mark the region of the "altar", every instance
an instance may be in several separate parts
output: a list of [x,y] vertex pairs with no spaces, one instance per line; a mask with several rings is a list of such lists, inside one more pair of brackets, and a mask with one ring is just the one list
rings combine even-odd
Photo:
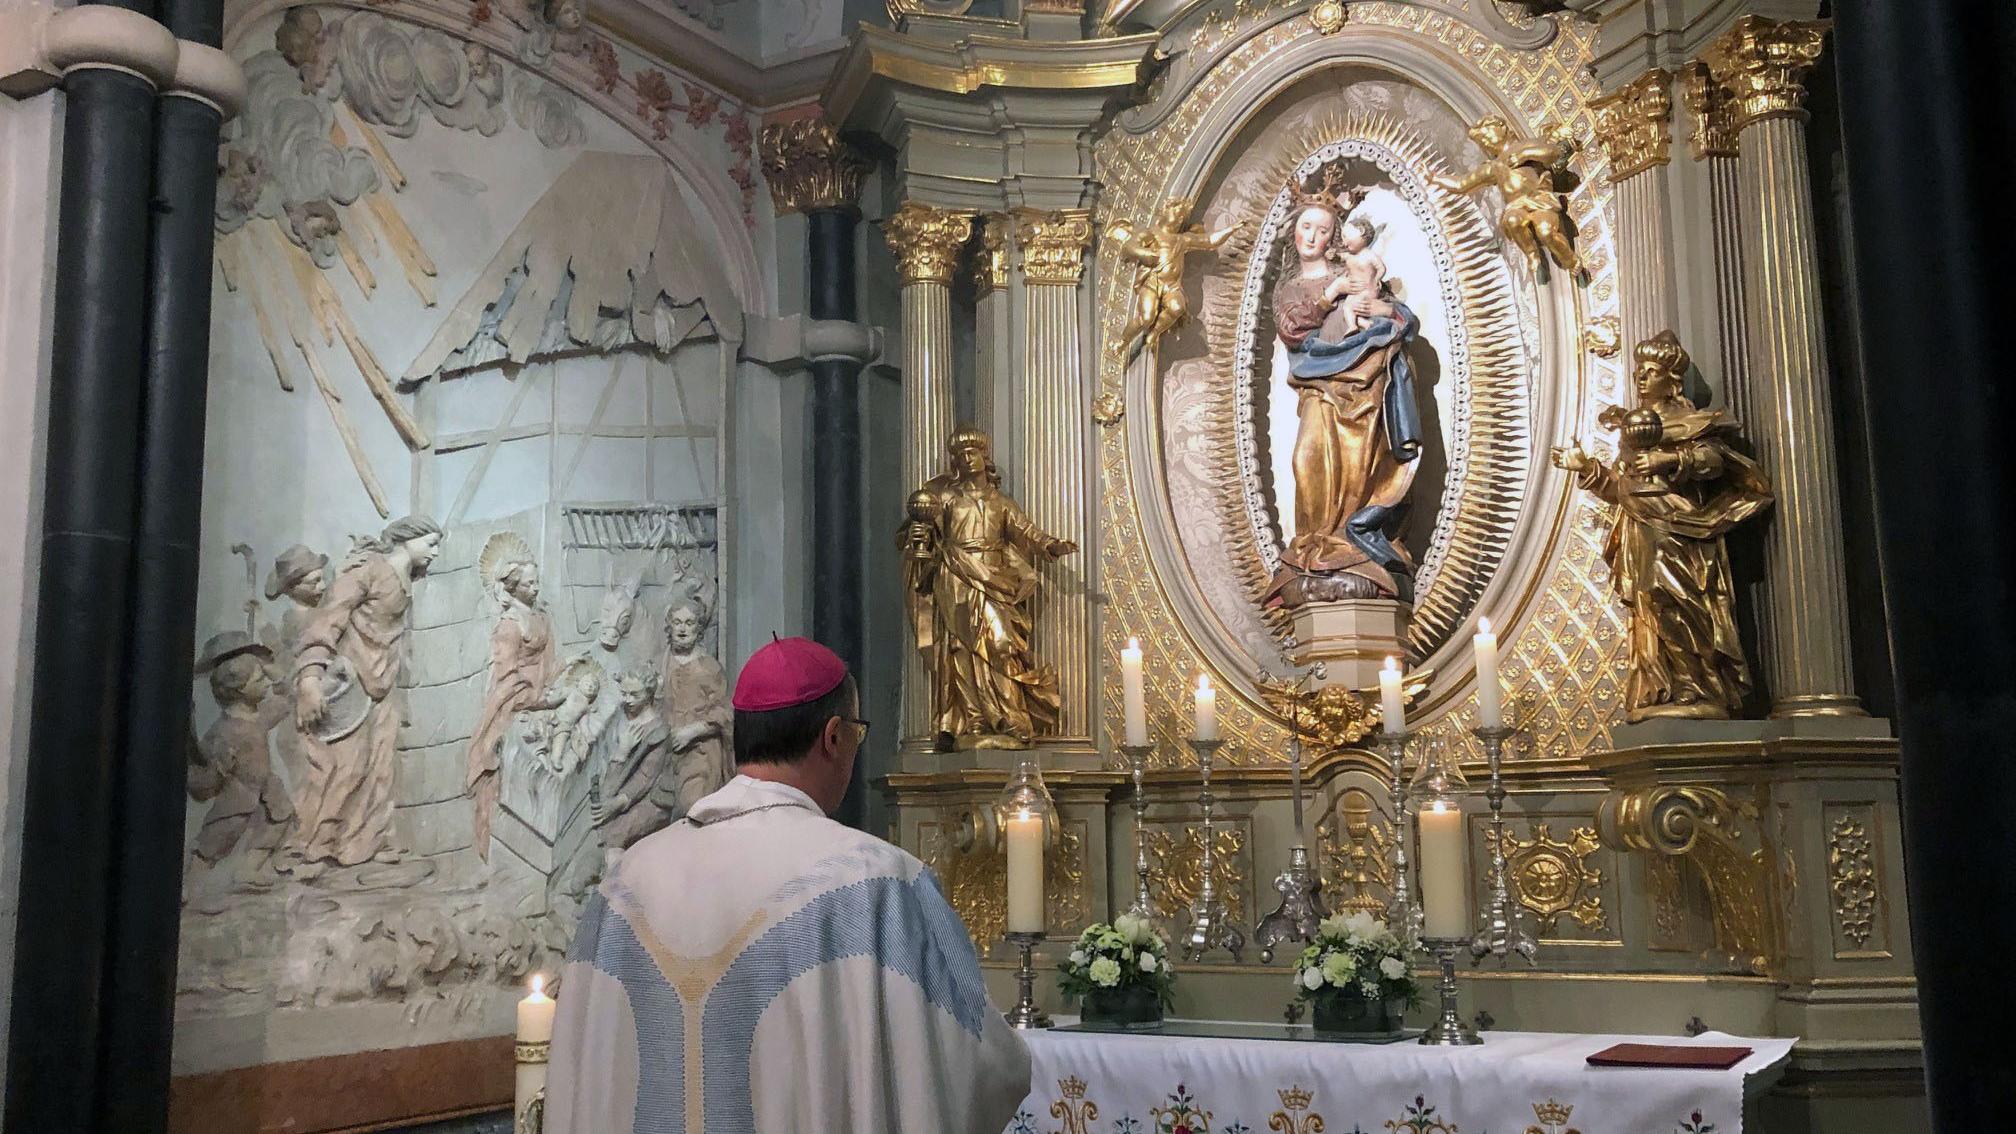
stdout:
[[[1286,1134],[1387,1130],[1416,1134],[1524,1130],[1529,1134],[1566,1134],[1578,1130],[1665,1134],[1741,1134],[1748,1105],[1779,1080],[1792,1045],[1791,1040],[1742,1038],[1712,1032],[1687,1038],[1490,1031],[1478,1047],[1430,1047],[1411,1042],[1356,1044],[1313,1042],[1306,1026],[1212,1023],[1201,1027],[1213,1035],[1116,1034],[1062,1030],[1026,1033],[1034,1067],[1033,1089],[1007,1134],[1060,1129],[1070,1134],[1145,1134],[1149,1131],[1234,1134],[1264,1129]],[[1727,1070],[1589,1066],[1587,1056],[1624,1041],[1685,1047],[1748,1047],[1752,1054]],[[1187,1022],[1169,1021],[1172,1032]]]

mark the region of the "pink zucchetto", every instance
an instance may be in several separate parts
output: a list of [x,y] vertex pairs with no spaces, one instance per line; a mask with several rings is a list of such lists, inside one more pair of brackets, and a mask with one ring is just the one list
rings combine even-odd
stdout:
[[831,692],[841,684],[848,674],[846,664],[828,648],[807,637],[778,638],[758,649],[741,668],[732,699],[733,709],[746,712],[766,712],[810,703]]

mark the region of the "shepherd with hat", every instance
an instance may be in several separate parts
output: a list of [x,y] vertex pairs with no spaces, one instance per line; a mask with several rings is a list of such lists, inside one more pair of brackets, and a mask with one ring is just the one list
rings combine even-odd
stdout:
[[764,645],[744,664],[732,694],[735,779],[697,802],[682,820],[631,845],[586,904],[563,978],[546,1092],[545,1123],[550,1134],[626,1134],[637,1129],[793,1131],[997,1131],[1007,1126],[1030,1087],[1030,1062],[1021,1041],[988,1000],[966,928],[922,863],[898,847],[833,821],[866,733],[855,679],[834,652],[806,638],[788,638]]
[[295,815],[292,799],[272,769],[268,739],[269,724],[260,709],[271,687],[272,652],[243,631],[233,630],[213,636],[205,644],[195,664],[194,674],[207,677],[220,714],[192,751],[187,788],[194,799],[211,804],[198,833],[189,866],[191,877],[215,867],[243,843],[251,851],[239,873],[241,879],[252,877],[278,847]]

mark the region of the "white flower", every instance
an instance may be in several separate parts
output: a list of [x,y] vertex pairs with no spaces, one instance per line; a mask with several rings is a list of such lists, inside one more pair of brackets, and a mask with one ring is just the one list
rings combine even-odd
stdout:
[[1144,950],[1138,954],[1138,966],[1143,973],[1154,973],[1159,968],[1159,963],[1155,955],[1148,951]]
[[1381,960],[1379,965],[1380,971],[1384,977],[1390,980],[1397,980],[1402,978],[1408,973],[1407,965],[1399,958],[1389,956]]
[[1124,937],[1131,941],[1139,941],[1144,935],[1146,925],[1144,920],[1131,913],[1122,913],[1115,918],[1112,924],[1114,929]]
[[1345,914],[1334,914],[1319,921],[1318,934],[1322,937],[1340,937],[1345,935]]
[[1325,957],[1320,970],[1323,978],[1333,985],[1340,987],[1347,985],[1356,972],[1356,965],[1354,960],[1348,953],[1336,952]]
[[1324,982],[1324,976],[1321,968],[1308,968],[1303,970],[1300,980],[1303,987],[1312,991],[1321,987]]
[[1113,987],[1118,984],[1121,973],[1119,962],[1111,958],[1102,957],[1092,962],[1089,968],[1088,975],[1092,982],[1104,987]]
[[1362,911],[1357,911],[1345,918],[1344,927],[1346,934],[1354,944],[1370,940],[1384,931],[1385,927],[1381,921],[1370,914]]
[[1088,957],[1087,953],[1082,949],[1074,949],[1070,955],[1069,960],[1071,965],[1075,967],[1082,967],[1087,963]]

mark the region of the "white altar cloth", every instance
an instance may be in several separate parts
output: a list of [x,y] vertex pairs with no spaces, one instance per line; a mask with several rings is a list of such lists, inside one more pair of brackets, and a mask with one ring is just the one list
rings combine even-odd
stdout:
[[[1371,1134],[1740,1134],[1746,1093],[1765,1090],[1776,1080],[1794,1040],[1739,1038],[1712,1032],[1695,1038],[1543,1033],[1489,1032],[1479,1047],[1425,1047],[1410,1041],[1381,1045],[1043,1031],[1023,1032],[1033,1059],[1032,1088],[1008,1134]],[[1727,1071],[1590,1067],[1585,1057],[1620,1042],[1751,1047],[1753,1055]]]

